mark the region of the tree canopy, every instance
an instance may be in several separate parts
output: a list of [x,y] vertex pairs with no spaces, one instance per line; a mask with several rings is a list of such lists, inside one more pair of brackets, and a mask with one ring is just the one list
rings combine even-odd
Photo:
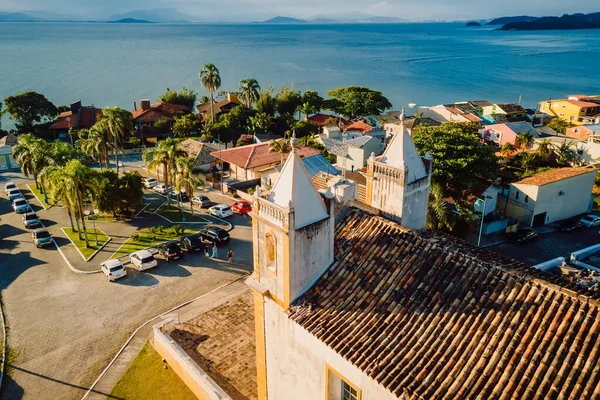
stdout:
[[389,101],[381,92],[360,86],[350,86],[329,91],[328,94],[332,98],[324,101],[322,107],[342,115],[348,118],[353,118],[357,116],[378,115],[382,114],[384,110],[391,108],[393,106]]
[[276,96],[276,108],[277,112],[281,115],[293,115],[296,111],[298,107],[302,104],[302,96],[299,91],[295,91],[293,85],[292,87],[284,86],[281,90]]
[[176,136],[181,137],[189,137],[198,130],[199,125],[199,121],[195,114],[187,114],[179,116],[175,116],[175,122],[173,125],[173,131]]
[[173,91],[167,88],[165,92],[158,97],[158,101],[165,103],[172,104],[176,104],[185,106],[192,110],[196,102],[197,96],[196,92],[183,87],[181,91]]
[[46,122],[57,116],[57,110],[54,104],[47,99],[43,94],[31,91],[7,97],[4,101],[5,105],[5,112],[9,114],[11,119],[15,120],[17,129],[21,132],[32,132],[35,123]]

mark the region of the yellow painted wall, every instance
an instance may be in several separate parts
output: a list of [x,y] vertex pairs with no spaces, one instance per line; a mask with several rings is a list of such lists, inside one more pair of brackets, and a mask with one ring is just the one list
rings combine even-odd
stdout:
[[560,118],[577,125],[581,125],[585,123],[579,121],[579,117],[586,114],[582,112],[582,108],[565,100],[554,100],[549,102],[547,101],[543,101],[540,106],[540,111],[545,113],[554,117],[560,117]]

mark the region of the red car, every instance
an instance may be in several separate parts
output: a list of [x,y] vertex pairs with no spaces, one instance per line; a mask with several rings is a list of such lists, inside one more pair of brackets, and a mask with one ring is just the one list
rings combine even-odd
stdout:
[[252,211],[252,207],[250,203],[247,201],[237,201],[232,204],[231,207],[233,211],[234,212],[239,213],[243,215],[248,213]]

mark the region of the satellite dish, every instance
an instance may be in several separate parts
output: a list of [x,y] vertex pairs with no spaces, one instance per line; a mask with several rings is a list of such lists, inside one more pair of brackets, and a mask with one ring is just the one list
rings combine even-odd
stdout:
[[416,103],[412,102],[408,104],[409,108],[414,109],[417,105]]

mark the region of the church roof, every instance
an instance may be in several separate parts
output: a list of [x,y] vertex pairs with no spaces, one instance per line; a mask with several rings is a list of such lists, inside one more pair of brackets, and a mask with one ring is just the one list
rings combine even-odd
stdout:
[[380,162],[395,168],[407,167],[407,183],[411,183],[428,175],[424,164],[415,147],[409,134],[404,125],[404,120],[402,117],[400,129],[393,137],[382,155]]
[[311,179],[297,152],[295,146],[289,155],[275,184],[268,198],[271,202],[285,208],[289,206],[293,207],[295,224],[295,229],[299,229],[328,217],[328,213],[320,194],[314,189]]
[[480,398],[596,398],[600,393],[600,316],[598,294],[579,288],[560,277],[555,277],[516,261],[436,232],[412,232],[395,223],[356,209],[350,209],[336,229],[335,246],[335,262],[310,290],[293,303],[288,317],[395,395],[410,394],[410,398],[439,399]]

